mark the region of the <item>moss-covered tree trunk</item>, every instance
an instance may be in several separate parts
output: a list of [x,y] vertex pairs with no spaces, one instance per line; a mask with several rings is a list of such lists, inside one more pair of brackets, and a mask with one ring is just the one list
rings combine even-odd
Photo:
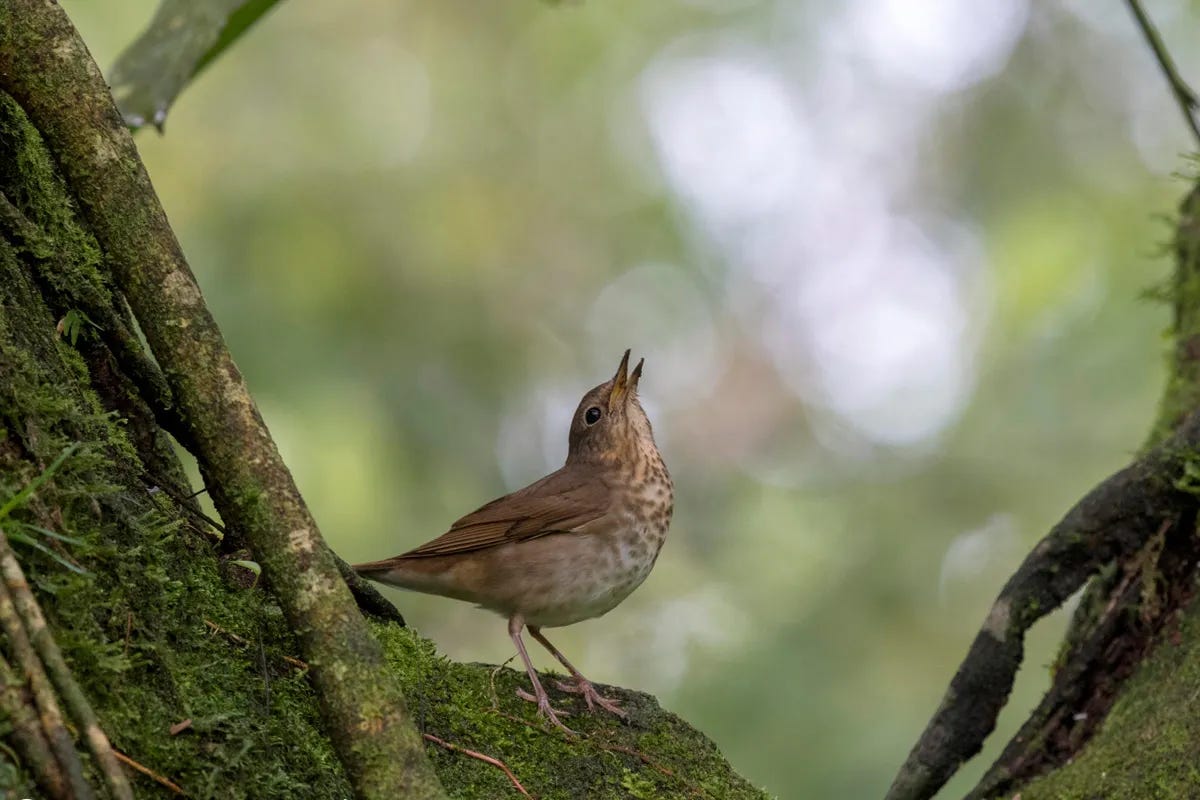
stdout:
[[[99,75],[62,11],[51,0],[0,0],[0,525],[24,573],[9,585],[15,594],[27,581],[49,624],[30,641],[57,644],[84,703],[92,707],[138,797],[186,795],[193,797],[432,797],[442,794],[438,781],[456,798],[495,798],[528,792],[542,798],[673,797],[757,797],[761,794],[732,773],[712,744],[643,694],[623,693],[632,723],[584,714],[573,723],[585,736],[573,740],[543,726],[514,692],[522,677],[511,671],[448,662],[393,617],[378,597],[358,596],[375,614],[369,621],[344,611],[350,596],[235,371]],[[57,726],[36,694],[39,682],[21,666],[33,650],[6,634],[0,654],[0,791],[11,797],[81,797],[121,792],[103,779],[105,760],[85,747],[90,731],[68,704]],[[177,453],[195,455],[225,525],[201,514]],[[249,559],[264,565],[262,580],[235,562]],[[54,750],[56,730],[79,755]],[[71,782],[71,759],[76,759],[84,786]],[[55,682],[60,699],[72,692]]]

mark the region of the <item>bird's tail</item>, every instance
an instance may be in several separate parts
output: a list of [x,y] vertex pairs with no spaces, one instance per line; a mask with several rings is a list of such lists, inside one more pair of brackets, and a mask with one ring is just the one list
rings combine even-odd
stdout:
[[443,557],[413,558],[399,556],[381,560],[353,565],[352,569],[361,576],[369,580],[408,590],[477,602],[476,597],[457,582],[453,563],[447,563]]

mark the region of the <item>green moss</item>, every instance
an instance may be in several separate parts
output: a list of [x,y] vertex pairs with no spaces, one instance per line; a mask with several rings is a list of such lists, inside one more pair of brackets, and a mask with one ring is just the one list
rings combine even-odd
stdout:
[[[349,788],[320,728],[315,698],[305,676],[282,658],[297,651],[292,636],[263,592],[226,587],[220,576],[212,539],[184,521],[178,510],[140,485],[137,465],[119,422],[97,411],[98,400],[85,389],[73,400],[63,394],[76,376],[73,351],[59,352],[57,360],[35,361],[14,340],[15,321],[6,314],[0,317],[0,361],[8,366],[0,395],[0,412],[11,435],[0,449],[0,493],[7,497],[27,482],[67,444],[81,440],[85,445],[16,517],[84,540],[67,554],[91,574],[78,576],[36,551],[17,550],[63,652],[118,750],[184,786],[193,797],[347,796]],[[211,632],[204,620],[210,620],[245,639],[248,646]],[[166,793],[156,785],[137,776],[139,796]],[[189,717],[193,722],[189,731],[171,737],[169,727]]]
[[[767,796],[736,775],[712,742],[674,715],[661,709],[652,696],[615,688],[604,689],[618,698],[631,717],[627,724],[608,714],[587,712],[579,698],[551,691],[556,706],[571,712],[566,723],[583,735],[575,741],[536,718],[534,706],[516,697],[516,688],[527,687],[528,679],[521,670],[451,662],[437,654],[432,644],[410,629],[377,622],[373,631],[383,641],[388,662],[400,675],[411,713],[421,730],[457,746],[503,760],[532,795],[548,800],[586,797],[591,799],[700,797],[761,800]],[[443,783],[454,798],[488,800],[512,793],[511,783],[500,769],[430,742],[427,750]]]
[[108,308],[113,306],[113,295],[104,271],[100,269],[102,260],[101,251],[91,234],[76,222],[75,207],[38,134],[12,98],[0,91],[0,188],[8,199],[36,228],[40,235],[32,238],[17,235],[13,244],[30,255],[32,263],[53,293],[55,303],[61,307]]
[[1173,324],[1167,334],[1170,345],[1168,352],[1168,379],[1155,423],[1144,447],[1148,449],[1164,441],[1188,413],[1200,406],[1200,192],[1193,191],[1184,202],[1179,221],[1175,228],[1176,271],[1172,285],[1155,294],[1169,300],[1175,311]]
[[1200,681],[1200,621],[1193,606],[1184,617],[1178,643],[1163,641],[1127,684],[1095,737],[1071,763],[1021,789],[1022,800],[1095,800],[1100,797],[1127,800],[1170,800],[1200,795],[1200,719],[1194,711]]

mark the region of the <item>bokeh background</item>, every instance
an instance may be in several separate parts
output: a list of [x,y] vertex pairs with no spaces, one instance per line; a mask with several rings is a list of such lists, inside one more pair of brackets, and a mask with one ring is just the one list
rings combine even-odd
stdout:
[[[554,639],[592,678],[647,690],[712,736],[740,771],[781,798],[879,798],[931,713],[997,590],[1028,549],[1081,493],[1128,458],[1149,428],[1160,387],[1166,308],[1144,297],[1169,274],[1163,250],[1192,142],[1124,6],[1116,1],[946,0],[777,0],[598,0],[554,6],[527,0],[288,0],[186,90],[160,136],[145,130],[138,144],[215,315],[329,541],[349,561],[390,556],[441,533],[455,517],[558,466],[565,456],[568,419],[581,392],[610,376],[626,346],[648,361],[642,392],[678,487],[674,531],[649,582],[612,615],[559,632]],[[500,662],[513,655],[502,621],[461,603],[394,593],[409,620],[454,659]],[[63,2],[106,69],[151,16],[153,0]],[[991,749],[943,795],[960,795],[1040,694],[1064,616],[1035,629],[1026,668]],[[1148,2],[1185,74],[1200,82],[1200,10],[1194,2]]]

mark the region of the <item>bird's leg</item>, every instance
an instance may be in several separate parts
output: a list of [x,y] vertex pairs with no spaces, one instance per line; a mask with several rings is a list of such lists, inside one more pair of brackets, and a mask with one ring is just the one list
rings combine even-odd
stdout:
[[[538,711],[543,714],[555,725],[572,736],[576,733],[566,726],[559,720],[557,715],[565,712],[557,711],[553,708],[532,664],[521,636],[521,631],[524,626],[524,621],[520,614],[514,614],[508,620],[508,630],[511,637],[525,666],[534,691],[534,696],[520,690],[516,691],[520,698],[537,703]],[[530,628],[531,633],[536,629]]]
[[535,626],[527,626],[531,635],[551,653],[570,673],[574,679],[574,684],[557,682],[557,686],[560,690],[571,693],[581,694],[585,700],[590,711],[594,711],[596,704],[618,717],[626,718],[627,714],[619,706],[617,701],[603,696],[595,689],[594,685],[581,674],[567,659],[541,632],[540,628]]

